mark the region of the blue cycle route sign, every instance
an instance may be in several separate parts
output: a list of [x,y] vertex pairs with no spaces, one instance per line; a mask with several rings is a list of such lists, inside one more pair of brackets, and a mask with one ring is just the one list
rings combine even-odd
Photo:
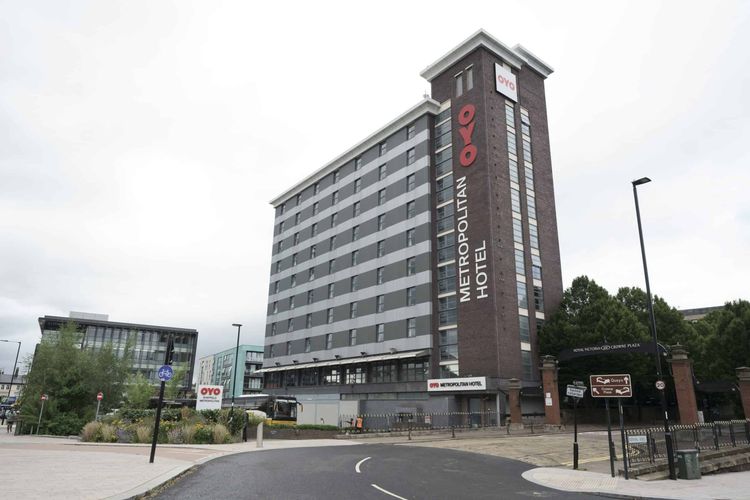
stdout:
[[160,381],[165,382],[169,381],[173,377],[174,373],[172,367],[168,365],[164,365],[159,368],[158,373],[158,377]]

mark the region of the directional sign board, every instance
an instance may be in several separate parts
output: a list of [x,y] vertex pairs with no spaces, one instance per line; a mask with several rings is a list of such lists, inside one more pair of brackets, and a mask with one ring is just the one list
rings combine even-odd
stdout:
[[162,365],[157,372],[159,380],[165,382],[170,380],[173,376],[173,370],[171,366],[167,365]]
[[607,375],[590,375],[591,396],[597,398],[605,398],[607,397],[622,398],[632,397],[632,380],[629,374],[611,374]]
[[583,398],[585,392],[587,388],[585,386],[567,385],[566,391],[566,395],[572,397],[579,398]]

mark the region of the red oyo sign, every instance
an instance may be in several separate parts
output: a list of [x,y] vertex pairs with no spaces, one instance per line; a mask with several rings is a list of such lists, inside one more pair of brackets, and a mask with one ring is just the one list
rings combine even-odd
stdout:
[[465,104],[458,113],[458,121],[461,126],[459,132],[464,144],[459,156],[459,162],[464,167],[468,167],[472,165],[477,156],[477,148],[472,142],[472,137],[475,126],[475,117],[476,109],[473,104]]
[[221,394],[221,389],[217,388],[207,387],[202,387],[200,391],[201,396],[202,395],[212,395],[217,396]]

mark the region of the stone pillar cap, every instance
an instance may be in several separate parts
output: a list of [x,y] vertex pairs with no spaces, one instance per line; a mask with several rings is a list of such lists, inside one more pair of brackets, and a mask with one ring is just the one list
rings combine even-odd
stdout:
[[521,389],[522,385],[521,384],[521,380],[516,378],[512,378],[508,380],[508,389]]
[[742,381],[750,381],[750,367],[737,367],[736,370],[737,377]]

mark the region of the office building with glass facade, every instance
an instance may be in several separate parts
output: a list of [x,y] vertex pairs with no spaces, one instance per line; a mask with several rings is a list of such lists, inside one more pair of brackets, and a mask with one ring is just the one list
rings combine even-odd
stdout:
[[553,69],[520,45],[510,48],[481,29],[420,73],[431,84],[431,98],[427,98],[273,200],[275,216],[263,370],[266,391],[295,394],[301,399],[359,400],[361,412],[412,410],[437,411],[506,410],[506,389],[511,379],[521,379],[523,412],[543,413],[538,366],[537,331],[561,301],[562,287],[544,82]]
[[199,366],[198,385],[223,385],[223,398],[229,398],[246,394],[260,393],[262,386],[262,374],[257,372],[262,368],[263,360],[263,347],[252,345],[240,345],[238,357],[240,361],[235,370],[235,347],[199,359]]

